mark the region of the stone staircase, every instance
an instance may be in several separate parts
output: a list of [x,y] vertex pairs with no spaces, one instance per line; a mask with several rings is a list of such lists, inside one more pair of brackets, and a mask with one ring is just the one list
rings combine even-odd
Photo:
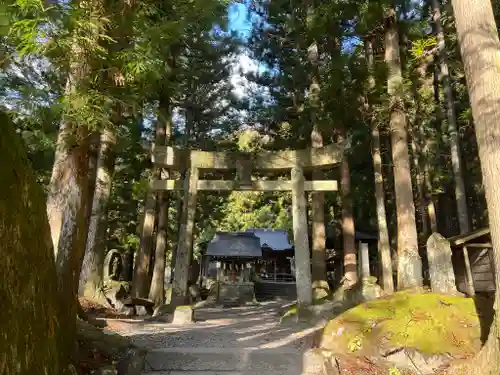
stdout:
[[297,299],[296,290],[296,283],[291,283],[269,282],[263,281],[255,283],[255,296],[258,301],[268,301],[278,299],[288,300],[292,301]]
[[283,304],[276,302],[263,302],[258,305],[246,306],[235,308],[202,308],[195,311],[195,322],[182,325],[170,323],[151,323],[136,327],[132,339],[135,344],[148,350],[143,375],[298,375],[302,373],[303,354],[310,344],[313,334],[320,328],[292,323],[280,324],[279,319]]
[[268,375],[300,375],[302,371],[302,357],[300,353],[290,348],[222,348],[194,347],[192,348],[159,348],[151,350],[146,359],[146,371],[144,375]]

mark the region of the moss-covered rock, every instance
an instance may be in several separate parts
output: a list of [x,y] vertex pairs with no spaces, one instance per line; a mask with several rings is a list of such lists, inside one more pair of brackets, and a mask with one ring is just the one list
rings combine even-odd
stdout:
[[347,311],[329,322],[326,326],[319,347],[338,353],[355,353],[359,355],[384,355],[398,348],[411,349],[427,355],[449,354],[462,356],[476,352],[481,347],[479,319],[472,299],[428,293],[399,292],[389,296],[366,302]]

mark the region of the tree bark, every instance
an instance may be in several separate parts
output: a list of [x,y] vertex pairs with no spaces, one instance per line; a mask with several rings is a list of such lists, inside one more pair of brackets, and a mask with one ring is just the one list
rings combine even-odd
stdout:
[[[140,247],[136,255],[133,281],[132,296],[145,298],[149,295],[152,279],[151,275],[154,274],[154,265],[152,261],[154,239],[153,235],[156,223],[157,225],[156,210],[157,203],[162,204],[157,200],[161,197],[148,190],[145,206],[144,216],[142,224],[142,229]],[[165,144],[165,128],[157,122],[156,129],[155,145],[161,146]],[[161,170],[154,167],[151,180],[161,179]]]
[[[325,218],[325,212],[324,208],[325,202],[324,192],[311,192],[312,226],[312,275],[313,289],[317,288],[325,290],[329,289],[326,279],[326,241]],[[312,147],[322,147],[323,143],[323,140],[320,132],[315,129],[311,134],[312,142]],[[322,175],[321,171],[313,171],[312,175],[313,179],[317,178],[321,179]]]
[[105,256],[108,206],[111,191],[115,160],[115,155],[114,148],[116,144],[116,137],[114,133],[111,129],[104,129],[100,138],[100,143],[99,154],[93,199],[85,252],[79,284],[79,294],[91,300],[98,301],[102,300],[103,272],[104,260]]
[[0,138],[0,152],[3,166],[0,181],[1,196],[0,203],[0,270],[0,295],[2,314],[0,322],[0,330],[2,337],[0,341],[1,365],[1,373],[27,375],[42,373],[58,375],[69,370],[69,361],[75,338],[70,332],[66,331],[65,321],[60,314],[60,301],[58,297],[55,262],[45,204],[43,191],[37,183],[22,143],[7,115],[0,113],[0,122],[2,126],[2,134]]
[[[411,136],[411,145],[414,169],[416,176],[415,180],[417,192],[416,197],[418,208],[418,213],[420,217],[421,227],[420,238],[422,246],[425,246],[429,234],[428,227],[426,198],[425,179],[425,164],[427,157],[425,143],[425,131],[422,116],[416,116],[415,122],[412,127]],[[432,83],[426,77],[427,68],[430,62],[428,58],[422,58],[416,68],[417,75],[412,81],[412,88],[414,99],[416,103],[416,114],[425,114],[425,110],[429,92],[432,92]]]
[[440,78],[445,96],[446,109],[448,124],[448,132],[451,155],[451,161],[455,185],[455,194],[460,234],[470,232],[470,221],[468,212],[466,191],[464,182],[460,144],[458,133],[454,100],[446,54],[446,50],[445,39],[441,23],[441,16],[439,0],[431,0],[435,30],[438,43],[438,54],[440,66]]
[[[313,289],[318,289],[319,293],[316,296],[323,296],[325,289],[328,293],[329,287],[326,278],[326,241],[324,204],[325,198],[323,192],[311,192],[311,199],[312,233],[312,275]],[[312,148],[319,148],[323,146],[323,138],[319,127],[317,113],[321,111],[320,94],[321,88],[319,82],[318,62],[319,56],[318,46],[315,41],[309,48],[309,58],[312,68],[312,72],[311,83],[309,88],[310,119],[312,124],[311,141]],[[312,171],[312,179],[321,179],[322,175],[321,171]]]
[[[97,174],[99,154],[100,142],[100,136],[99,132],[94,132],[91,136],[89,152],[89,183],[88,187],[89,193],[89,202],[93,199],[95,189]],[[90,219],[92,212],[92,206],[90,203],[87,207],[87,219],[90,223]]]
[[[490,0],[452,0],[459,43],[464,66],[476,133],[488,211],[489,221],[493,246],[495,268],[496,286],[500,285],[500,187],[498,183],[500,172],[500,61],[499,57],[500,43]],[[500,288],[497,286],[495,297],[495,316],[492,324],[487,342],[477,357],[470,364],[467,374],[496,375],[500,373],[500,318],[499,314],[500,300]]]
[[[169,205],[169,197],[168,192],[163,192],[158,194],[159,211],[158,214],[158,225],[155,252],[155,259],[153,273],[149,295],[149,299],[155,302],[155,306],[159,306],[165,304],[165,287],[164,283],[165,277],[167,242],[168,213]],[[163,122],[163,126],[158,126],[157,133],[158,142],[163,142],[164,146],[169,144],[172,131],[172,120],[170,99],[163,97],[160,102],[161,108],[161,115],[159,120]]]
[[139,248],[136,253],[134,263],[133,285],[131,294],[136,297],[145,298],[148,294],[150,284],[149,279],[149,271],[152,255],[152,249],[153,235],[155,223],[155,216],[156,202],[155,195],[148,191],[144,209],[144,216],[142,222],[142,226],[140,244]]
[[58,281],[59,301],[63,309],[62,318],[62,324],[67,332],[68,337],[75,337],[76,332],[77,298],[80,272],[85,251],[85,243],[88,224],[87,218],[88,192],[88,166],[89,134],[83,127],[75,127],[64,121],[58,136],[55,162],[54,163],[47,201],[47,214],[49,221],[54,249]]
[[418,250],[418,238],[416,224],[408,147],[408,139],[406,119],[403,101],[403,82],[400,59],[396,14],[395,10],[391,9],[386,17],[385,54],[385,60],[388,67],[388,93],[390,97],[390,123],[392,154],[394,169],[394,179],[397,214],[398,240],[398,289],[402,289],[422,286],[422,264]]
[[[342,207],[342,232],[344,252],[344,273],[345,283],[348,287],[353,285],[358,281],[357,264],[357,251],[355,241],[355,228],[353,216],[351,192],[350,173],[349,165],[346,154],[344,154],[341,164],[341,185]],[[343,142],[344,138],[343,133],[339,138],[339,142]]]
[[[385,203],[385,197],[382,168],[382,159],[380,147],[380,134],[378,126],[375,121],[372,105],[368,98],[368,113],[370,117],[371,126],[372,148],[372,154],[374,170],[375,194],[377,213],[377,220],[379,232],[378,252],[382,270],[382,287],[386,293],[394,293],[394,288],[392,262],[388,228],[387,223]],[[374,62],[372,40],[368,37],[365,41],[365,52],[368,70],[369,70],[369,86],[370,92],[375,86],[375,81],[373,76]]]

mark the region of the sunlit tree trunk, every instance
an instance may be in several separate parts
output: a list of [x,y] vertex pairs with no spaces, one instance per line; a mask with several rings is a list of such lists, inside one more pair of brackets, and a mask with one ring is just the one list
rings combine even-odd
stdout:
[[[47,221],[45,202],[42,188],[38,185],[26,154],[22,140],[16,133],[11,122],[4,113],[0,113],[0,122],[2,126],[0,141],[0,151],[3,167],[0,176],[0,269],[0,289],[2,317],[0,321],[0,373],[5,374],[13,374],[28,375],[41,373],[59,375],[67,372],[75,341],[74,330],[66,331],[67,319],[63,319],[59,309],[66,310],[65,303],[59,297],[56,272],[49,225]],[[75,323],[76,314],[71,321]]]
[[415,179],[417,194],[416,198],[418,206],[418,213],[420,217],[421,227],[420,238],[421,244],[425,244],[428,237],[429,236],[427,214],[425,180],[425,168],[424,164],[427,158],[425,145],[426,137],[424,126],[424,120],[427,114],[425,111],[427,107],[426,105],[433,93],[432,82],[426,78],[427,69],[429,62],[429,58],[423,58],[418,63],[415,69],[417,73],[412,81],[412,87],[413,95],[416,105],[416,111],[417,115],[413,124],[411,131],[411,146],[412,150],[413,166],[416,174]]
[[[313,290],[318,289],[316,296],[322,296],[325,290],[329,289],[326,279],[326,244],[325,221],[325,213],[324,206],[325,198],[323,192],[311,192],[311,199],[312,233],[312,271]],[[323,146],[323,139],[318,122],[318,115],[321,110],[320,93],[321,89],[319,81],[318,63],[319,55],[318,45],[315,41],[309,48],[308,53],[310,62],[312,67],[311,82],[309,88],[309,103],[311,108],[311,112],[310,118],[313,129],[311,133],[311,146],[314,148],[319,148]],[[313,179],[321,179],[322,175],[321,171],[313,171],[312,176]]]
[[[384,187],[382,169],[382,160],[380,146],[380,134],[379,129],[372,114],[373,110],[372,106],[368,98],[368,108],[371,124],[372,149],[373,165],[374,169],[375,195],[377,211],[377,220],[379,232],[379,237],[378,248],[382,271],[382,287],[386,293],[392,293],[394,288],[392,262],[386,214]],[[373,76],[374,62],[372,41],[369,37],[365,39],[365,52],[368,68],[370,73],[369,80],[369,89],[372,91],[375,86],[375,81]]]
[[446,50],[445,39],[441,23],[441,16],[439,0],[431,0],[434,24],[438,45],[438,54],[440,66],[440,78],[443,88],[445,99],[448,124],[448,132],[451,155],[451,161],[455,185],[455,194],[460,233],[466,233],[470,231],[470,221],[468,211],[461,156],[460,142],[458,134],[454,100],[446,54]]
[[500,173],[500,43],[490,0],[452,0],[460,49],[465,69],[465,73],[469,94],[476,133],[488,211],[495,265],[496,291],[494,308],[495,314],[487,342],[476,358],[470,364],[470,368],[463,373],[469,374],[496,375],[500,374],[500,319],[499,312],[500,304],[500,238],[500,187],[498,180]]
[[[152,281],[149,295],[149,299],[153,300],[157,306],[164,304],[165,300],[165,288],[164,284],[165,276],[167,241],[168,214],[169,202],[169,196],[168,192],[162,192],[158,194],[159,211],[158,214],[158,226],[156,239],[155,258]],[[160,120],[164,125],[158,125],[157,132],[157,139],[164,144],[168,144],[172,133],[172,119],[170,99],[163,97],[160,102],[161,110]],[[168,173],[164,177],[168,177]]]
[[112,178],[114,170],[116,137],[113,130],[107,128],[103,130],[100,140],[99,156],[97,166],[97,175],[95,183],[92,206],[86,245],[86,249],[80,277],[80,281],[79,294],[84,296],[92,300],[99,301],[102,297],[103,275],[103,268],[105,256],[108,206],[112,185]]
[[418,239],[415,215],[408,146],[407,124],[403,101],[403,81],[402,77],[396,16],[395,10],[391,9],[386,16],[385,55],[385,60],[388,67],[388,92],[390,96],[390,123],[391,139],[397,213],[398,245],[398,289],[402,289],[422,286],[422,264],[418,250]]
[[[344,275],[346,286],[352,286],[358,281],[357,258],[357,254],[355,240],[355,228],[353,214],[351,192],[351,184],[349,164],[346,156],[345,153],[340,166],[341,180],[342,212],[342,232],[344,252]],[[345,141],[343,134],[339,138],[340,142]]]
[[[75,127],[65,121],[61,126],[57,142],[57,150],[47,200],[47,214],[49,221],[54,249],[58,282],[59,302],[63,310],[61,323],[65,328],[68,337],[75,337],[76,330],[77,302],[79,279],[85,248],[85,243],[88,224],[87,216],[88,194],[88,166],[89,133],[82,127]],[[74,342],[67,345],[75,345]]]
[[150,284],[149,279],[149,270],[151,265],[153,236],[155,221],[155,216],[156,202],[155,195],[148,191],[144,208],[144,213],[141,225],[141,231],[140,246],[135,255],[133,280],[132,295],[136,297],[146,297],[148,294]]
[[[349,287],[353,285],[358,281],[357,258],[357,251],[355,241],[355,229],[351,193],[351,181],[349,165],[348,154],[345,152],[340,165],[340,185],[342,204],[341,215],[342,221],[343,255],[344,280],[345,286]],[[341,48],[341,42],[339,37],[333,37],[328,42],[328,49],[331,57],[331,61],[335,63],[338,74],[343,74],[344,65],[343,67]],[[336,128],[338,136],[338,142],[342,143],[347,141],[347,131],[346,124],[340,123]],[[343,94],[344,89],[340,83],[331,94],[341,96]]]

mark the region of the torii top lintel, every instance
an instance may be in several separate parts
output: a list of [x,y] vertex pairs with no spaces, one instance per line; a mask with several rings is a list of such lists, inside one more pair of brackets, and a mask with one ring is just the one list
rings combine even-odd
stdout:
[[262,151],[254,153],[238,152],[217,152],[193,150],[189,150],[164,146],[155,146],[152,152],[152,161],[157,167],[179,169],[183,167],[193,167],[201,169],[221,170],[238,169],[242,165],[250,163],[253,170],[286,170],[296,167],[300,167],[305,169],[312,168],[334,166],[342,161],[344,146],[339,144],[331,144],[320,148],[309,148],[301,150],[271,151]]

